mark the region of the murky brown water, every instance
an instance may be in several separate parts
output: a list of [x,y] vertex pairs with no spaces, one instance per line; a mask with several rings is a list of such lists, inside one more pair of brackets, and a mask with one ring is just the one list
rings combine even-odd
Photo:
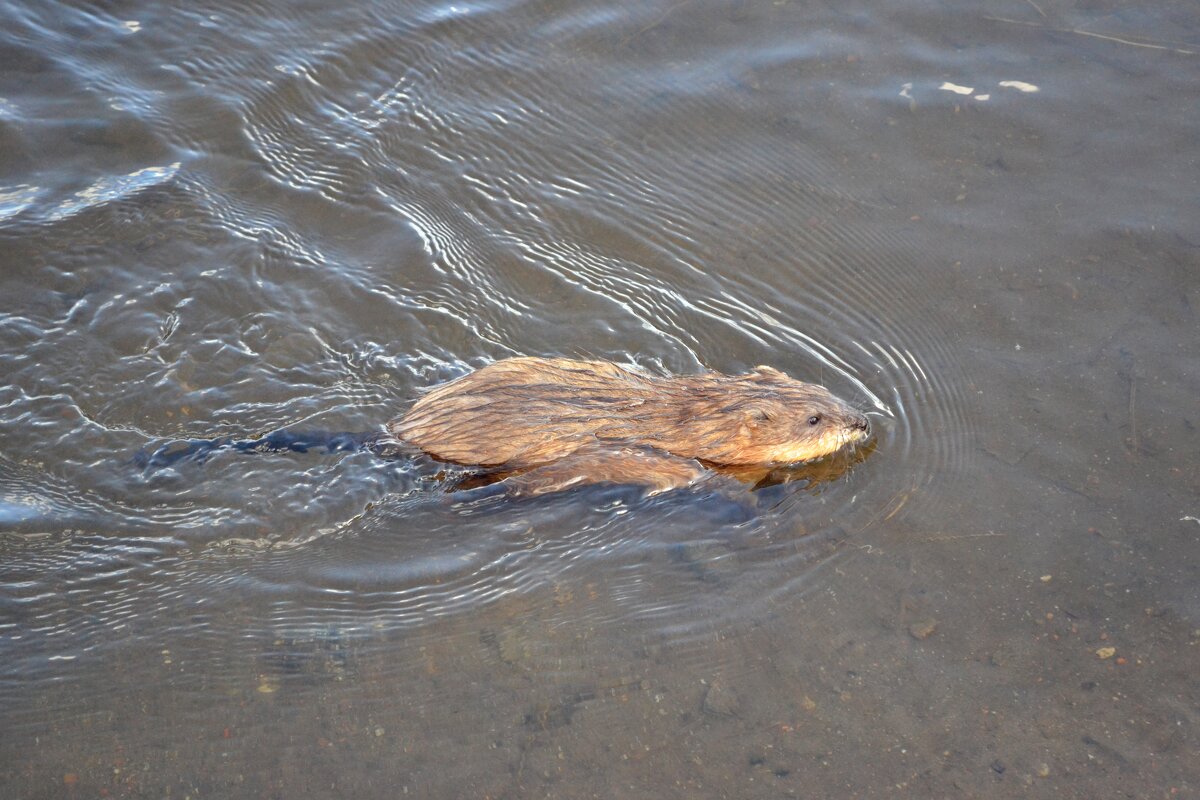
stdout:
[[[1190,3],[1128,4],[1013,0],[987,5],[771,2],[252,3],[7,3],[0,7],[0,792],[5,797],[1193,797],[1200,782],[1200,410],[1200,10]],[[826,386],[873,413],[876,448],[834,481],[781,483],[740,498],[701,490],[644,498],[626,487],[597,487],[524,502],[489,491],[447,492],[433,461],[354,453],[217,454],[148,470],[134,456],[172,441],[293,430],[372,431],[432,384],[510,354],[599,356],[654,372],[739,371],[763,362]]]

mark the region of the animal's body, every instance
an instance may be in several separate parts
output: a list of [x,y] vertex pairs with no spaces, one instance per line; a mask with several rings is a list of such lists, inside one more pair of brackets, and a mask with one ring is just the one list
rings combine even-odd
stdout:
[[387,427],[396,438],[445,461],[494,469],[510,476],[508,481],[530,494],[552,491],[584,483],[610,482],[640,484],[657,491],[685,486],[706,475],[710,466],[769,468],[821,459],[866,439],[870,431],[866,417],[823,387],[798,381],[771,367],[761,367],[740,376],[709,372],[696,375],[660,377],[626,369],[610,362],[526,357],[498,361],[432,390]]

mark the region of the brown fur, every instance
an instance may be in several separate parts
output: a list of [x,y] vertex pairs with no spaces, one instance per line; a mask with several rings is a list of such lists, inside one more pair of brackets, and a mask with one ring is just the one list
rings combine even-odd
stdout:
[[404,416],[388,424],[392,434],[442,460],[519,472],[538,468],[541,492],[577,483],[599,481],[641,483],[662,489],[688,484],[704,473],[700,463],[733,466],[771,466],[811,461],[867,438],[867,418],[822,387],[797,381],[770,367],[759,367],[747,374],[731,376],[713,372],[678,377],[658,377],[625,369],[609,362],[525,357],[499,361],[437,388],[418,400]]

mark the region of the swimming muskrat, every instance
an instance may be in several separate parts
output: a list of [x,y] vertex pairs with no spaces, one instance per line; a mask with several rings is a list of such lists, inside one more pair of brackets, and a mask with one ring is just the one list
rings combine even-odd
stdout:
[[325,449],[330,452],[366,448],[390,456],[397,442],[417,448],[437,459],[480,469],[521,493],[538,494],[590,483],[626,483],[657,491],[687,486],[710,474],[712,469],[761,477],[775,467],[808,462],[842,451],[869,438],[868,418],[823,387],[798,381],[771,367],[760,366],[740,376],[717,373],[658,377],[606,362],[520,356],[496,362],[433,389],[387,427],[388,435],[275,432],[255,440],[200,440],[167,445],[140,460],[142,466],[170,465],[185,457],[203,457],[217,448],[260,451]]
[[682,376],[658,377],[630,370],[609,362],[521,357],[496,362],[432,390],[387,427],[392,435],[442,461],[492,468],[509,475],[508,482],[529,493],[541,493],[583,483],[609,482],[642,484],[657,491],[688,485],[707,474],[707,466],[768,468],[823,458],[869,437],[868,418],[823,387],[798,381],[771,367],[761,366],[746,374],[732,376],[714,372]]

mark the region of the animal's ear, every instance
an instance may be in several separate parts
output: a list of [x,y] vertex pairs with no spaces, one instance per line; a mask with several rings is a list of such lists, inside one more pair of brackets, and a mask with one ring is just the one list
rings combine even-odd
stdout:
[[751,429],[757,428],[769,422],[772,418],[770,412],[760,407],[750,407],[744,410],[743,415],[744,424]]
[[770,380],[787,380],[786,374],[772,367],[765,365],[758,365],[752,370],[751,374],[755,376],[759,376],[763,379]]

